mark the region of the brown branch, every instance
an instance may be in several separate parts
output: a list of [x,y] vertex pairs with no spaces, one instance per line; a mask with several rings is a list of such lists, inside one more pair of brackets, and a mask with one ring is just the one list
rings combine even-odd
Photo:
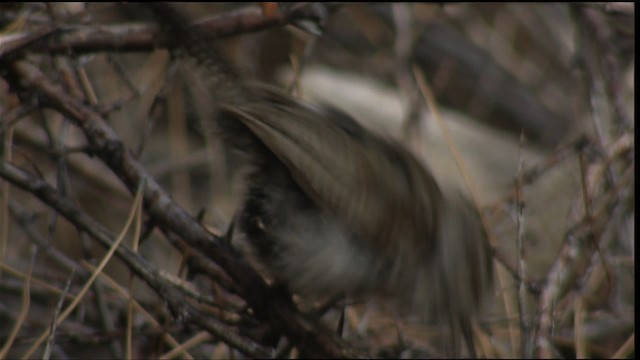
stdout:
[[[272,352],[249,340],[239,337],[233,329],[210,316],[203,316],[187,303],[177,289],[165,280],[158,270],[137,254],[125,247],[121,246],[116,249],[117,254],[129,267],[133,271],[168,302],[176,314],[184,320],[191,321],[209,331],[220,339],[242,351],[249,356],[258,357],[270,356]],[[110,234],[102,225],[78,208],[69,199],[62,196],[43,179],[34,177],[23,170],[9,163],[2,161],[0,165],[0,176],[17,186],[35,195],[46,204],[50,206],[81,230],[92,236],[107,248],[111,247],[114,241],[114,235]]]
[[[140,51],[147,52],[164,45],[164,38],[156,25],[140,23],[129,23],[127,24],[101,25],[66,25],[55,28],[47,26],[37,30],[8,35],[0,35],[0,43],[5,44],[1,49],[0,59],[29,46],[29,52],[55,54],[72,52],[78,54],[105,51]],[[199,28],[201,33],[206,34],[212,38],[226,37],[234,35],[249,33],[275,27],[283,26],[304,19],[314,20],[317,16],[305,7],[295,7],[290,11],[278,13],[268,17],[263,15],[258,7],[246,7],[240,9],[219,14],[205,19],[194,25]]]
[[574,285],[578,283],[580,276],[584,275],[591,259],[597,248],[596,246],[612,220],[609,215],[621,200],[620,192],[624,185],[628,186],[633,170],[626,173],[617,186],[611,189],[604,197],[601,204],[592,216],[584,216],[568,230],[565,236],[565,242],[558,257],[547,274],[546,284],[542,292],[538,306],[539,322],[539,332],[536,339],[539,355],[550,357],[552,352],[551,343],[554,305],[561,300]]

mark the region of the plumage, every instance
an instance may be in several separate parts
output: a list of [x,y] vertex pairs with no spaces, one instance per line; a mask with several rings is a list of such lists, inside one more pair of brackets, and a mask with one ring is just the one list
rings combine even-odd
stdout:
[[272,87],[248,83],[239,78],[178,11],[167,4],[154,4],[153,7],[175,36],[174,53],[196,72],[194,78],[202,82],[202,88],[210,97],[211,119],[205,119],[203,126],[211,136],[221,140],[227,150],[242,153],[250,169],[246,175],[246,191],[237,219],[239,231],[257,250],[279,281],[285,282],[294,292],[305,295],[352,294],[360,295],[375,294],[396,297],[399,307],[426,317],[447,318],[453,326],[460,325],[469,343],[469,319],[478,307],[483,291],[491,282],[490,253],[478,214],[465,197],[455,191],[443,190],[428,170],[402,144],[366,129],[349,116],[333,108],[308,104]]

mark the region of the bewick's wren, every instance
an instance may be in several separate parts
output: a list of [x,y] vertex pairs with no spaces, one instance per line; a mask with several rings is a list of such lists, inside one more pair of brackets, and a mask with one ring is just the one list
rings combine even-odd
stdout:
[[443,192],[429,171],[408,151],[396,142],[373,133],[342,112],[331,108],[306,104],[279,90],[242,81],[177,10],[169,4],[154,4],[154,9],[171,31],[177,54],[195,68],[208,91],[215,119],[208,119],[205,125],[229,150],[241,152],[252,167],[246,176],[247,187],[244,200],[237,216],[239,232],[251,241],[279,281],[285,281],[294,292],[304,295],[351,294],[380,294],[395,297],[401,307],[424,316],[444,316],[456,326],[461,324],[469,343],[469,320],[491,278],[490,256],[479,217],[469,202],[455,191]]

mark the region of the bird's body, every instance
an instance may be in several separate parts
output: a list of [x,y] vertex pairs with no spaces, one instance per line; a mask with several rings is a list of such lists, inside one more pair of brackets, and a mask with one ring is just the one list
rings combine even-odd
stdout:
[[428,318],[435,316],[467,324],[491,278],[490,254],[477,212],[466,199],[455,191],[443,191],[429,171],[398,142],[369,131],[347,115],[332,108],[307,104],[279,90],[260,85],[249,84],[238,78],[219,57],[184,20],[177,20],[168,5],[153,5],[179,36],[179,52],[203,81],[203,89],[211,95],[212,118],[203,123],[210,136],[221,140],[227,150],[241,153],[250,170],[246,174],[244,199],[236,217],[239,233],[251,243],[279,281],[286,283],[293,292],[306,295],[377,294],[397,298],[400,307]]
[[[426,260],[425,255],[433,253],[437,219],[435,208],[441,196],[434,179],[402,148],[368,131],[348,116],[337,111],[305,105],[271,89],[260,89],[267,91],[273,105],[268,107],[252,105],[222,110],[231,112],[230,121],[241,121],[264,149],[251,156],[253,168],[248,177],[249,188],[239,222],[240,228],[253,234],[252,238],[267,238],[270,245],[263,252],[273,257],[272,261],[296,291],[307,293],[336,291],[346,293],[359,289],[370,288],[389,272],[406,273],[406,269]],[[237,136],[226,139],[227,148],[239,148],[234,141]],[[415,196],[424,196],[423,201],[416,201]]]

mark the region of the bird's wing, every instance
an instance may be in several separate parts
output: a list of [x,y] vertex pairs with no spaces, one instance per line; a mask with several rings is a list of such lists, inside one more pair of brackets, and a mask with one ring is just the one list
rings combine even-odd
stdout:
[[[437,225],[435,207],[440,198],[440,192],[434,179],[413,156],[398,146],[365,129],[345,114],[323,114],[321,110],[301,105],[294,100],[284,96],[276,101],[256,103],[241,107],[230,107],[224,110],[231,112],[255,134],[286,166],[297,183],[315,202],[344,221],[365,242],[373,242],[372,246],[398,250],[399,244],[406,244],[406,250],[431,246]],[[400,237],[405,237],[409,240],[396,241]]]

